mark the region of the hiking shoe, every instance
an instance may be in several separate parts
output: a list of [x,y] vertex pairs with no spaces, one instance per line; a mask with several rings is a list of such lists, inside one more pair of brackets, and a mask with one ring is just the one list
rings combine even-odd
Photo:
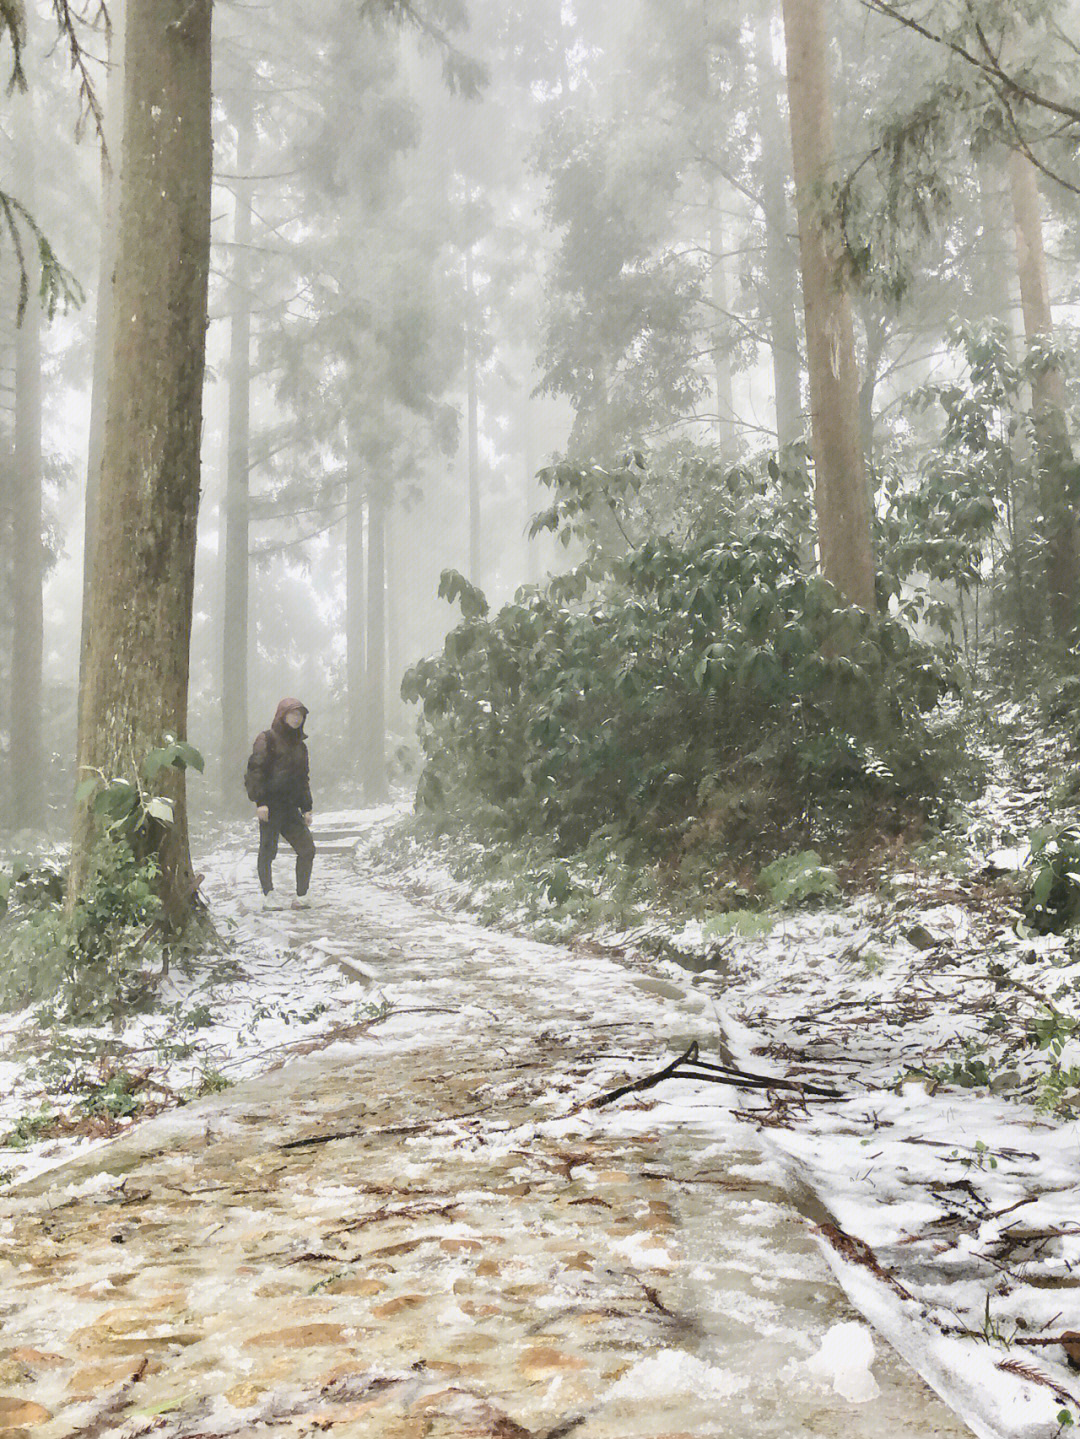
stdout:
[[311,908],[311,900],[306,896],[298,896],[293,899],[292,904],[292,909],[307,909]]
[[262,901],[262,909],[270,911],[275,911],[283,908],[283,903],[281,899],[274,891],[271,891],[264,895]]

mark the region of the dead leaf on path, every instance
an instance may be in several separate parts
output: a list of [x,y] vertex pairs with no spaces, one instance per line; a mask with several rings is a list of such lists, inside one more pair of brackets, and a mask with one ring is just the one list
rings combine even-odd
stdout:
[[0,1432],[36,1425],[47,1421],[52,1418],[51,1412],[40,1405],[26,1399],[14,1396],[0,1396]]

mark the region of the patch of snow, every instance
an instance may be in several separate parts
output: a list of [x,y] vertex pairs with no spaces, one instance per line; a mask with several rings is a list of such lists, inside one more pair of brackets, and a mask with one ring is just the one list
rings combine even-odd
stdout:
[[827,1331],[817,1352],[805,1362],[805,1367],[810,1374],[831,1384],[834,1391],[852,1403],[865,1403],[878,1398],[881,1389],[871,1370],[875,1355],[873,1339],[868,1326],[855,1322],[842,1322],[832,1325]]
[[674,1404],[684,1400],[689,1393],[704,1401],[727,1401],[747,1388],[747,1380],[726,1370],[709,1365],[695,1356],[679,1349],[667,1349],[638,1362],[608,1390],[606,1399],[616,1401],[630,1401],[646,1399],[668,1399]]

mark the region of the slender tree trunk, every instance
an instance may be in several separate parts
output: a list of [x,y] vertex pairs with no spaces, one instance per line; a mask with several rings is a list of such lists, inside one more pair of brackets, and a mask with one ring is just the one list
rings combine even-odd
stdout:
[[470,582],[478,587],[482,586],[480,547],[481,524],[480,507],[478,411],[477,309],[472,262],[472,251],[470,247],[465,253],[466,309],[465,343],[466,347],[468,476],[468,512],[469,534],[468,575]]
[[859,392],[859,409],[860,431],[868,482],[868,493],[872,505],[876,487],[876,469],[874,403],[880,368],[888,340],[888,329],[884,318],[873,301],[868,301],[861,309],[860,317],[865,335],[865,362]]
[[[101,227],[94,341],[91,404],[85,498],[83,553],[83,584],[80,655],[80,676],[86,665],[89,628],[90,602],[96,539],[96,521],[105,431],[108,369],[112,352],[113,284],[116,258],[118,177],[123,141],[124,75],[124,7],[128,0],[111,0],[109,10],[111,23],[104,111],[105,150],[101,163]],[[80,700],[85,691],[80,679]]]
[[364,755],[365,685],[365,635],[366,613],[364,532],[365,499],[361,464],[354,426],[350,425],[348,444],[346,514],[346,697],[349,752],[359,760]]
[[386,606],[386,663],[387,705],[390,710],[398,700],[401,680],[404,669],[402,657],[402,596],[399,533],[400,509],[392,506],[387,509],[385,523],[384,561]]
[[533,516],[540,508],[537,483],[535,477],[536,466],[533,436],[530,419],[527,415],[525,423],[525,440],[523,456],[524,468],[524,490],[526,517],[525,524],[526,550],[526,575],[529,584],[537,584],[540,577],[540,565],[539,536],[530,536],[529,532]]
[[710,279],[710,295],[714,316],[713,362],[717,405],[716,433],[721,459],[733,459],[737,447],[731,354],[725,333],[725,323],[729,308],[725,250],[727,239],[724,221],[720,208],[719,186],[714,184],[711,199],[712,223],[709,239],[712,261]]
[[785,181],[791,169],[790,149],[779,105],[779,79],[773,59],[768,12],[762,11],[756,20],[755,65],[758,72],[759,127],[762,149],[760,178],[762,211],[765,225],[766,310],[770,333],[778,451],[783,472],[785,455],[803,436],[804,423],[801,395],[801,380],[797,313],[798,297],[796,260],[790,238],[793,228]]
[[[1073,458],[1066,420],[1066,398],[1063,374],[1055,363],[1038,367],[1031,381],[1042,519],[1045,527],[1045,571],[1052,631],[1057,640],[1066,640],[1075,628],[1080,590],[1080,565],[1076,519],[1067,488],[1067,477]],[[1017,151],[1010,156],[1010,174],[1016,230],[1019,277],[1026,338],[1029,348],[1054,340],[1042,230],[1041,204],[1035,168],[1027,157]]]
[[[140,758],[169,734],[185,737],[198,499],[210,236],[211,144],[211,0],[128,0],[126,19],[124,138],[120,174],[114,323],[90,611],[90,630],[78,740],[79,774],[135,777]],[[170,770],[160,783],[174,800],[174,822],[152,837],[161,863],[160,891],[168,921],[181,929],[192,915],[195,885],[190,859],[184,774]],[[75,814],[68,904],[78,901],[91,869],[96,834],[92,810],[84,801]]]
[[1009,253],[1008,232],[1009,187],[1004,179],[999,151],[981,159],[977,166],[981,228],[981,235],[977,250],[977,273],[975,285],[983,316],[1003,324],[1011,338],[1013,330],[1012,295],[1013,276]]
[[365,800],[369,803],[382,803],[388,798],[385,756],[386,702],[385,698],[386,676],[385,538],[386,514],[385,499],[379,493],[371,493],[368,505],[368,593],[366,671],[367,704],[364,743],[365,766],[364,779]]
[[[28,251],[29,297],[15,343],[15,450],[12,527],[12,594],[14,615],[11,674],[11,718],[10,747],[12,818],[15,828],[38,828],[45,819],[45,797],[42,690],[44,554],[42,500],[41,319],[39,276],[32,252]],[[17,100],[16,137],[20,196],[32,212],[35,208],[34,147],[36,140],[31,96]]]
[[237,138],[231,289],[230,353],[228,364],[228,427],[224,559],[223,659],[221,701],[222,718],[223,802],[227,810],[237,809],[241,796],[241,777],[250,742],[248,712],[249,616],[249,574],[250,386],[252,187],[250,179],[254,148],[254,108],[251,90],[242,89],[238,97],[236,116]]
[[841,263],[831,242],[824,208],[833,171],[834,140],[823,0],[783,0],[792,142],[799,228],[811,402],[817,523],[822,572],[849,601],[871,610],[875,607],[875,575],[869,505],[859,423],[858,394],[851,315]]

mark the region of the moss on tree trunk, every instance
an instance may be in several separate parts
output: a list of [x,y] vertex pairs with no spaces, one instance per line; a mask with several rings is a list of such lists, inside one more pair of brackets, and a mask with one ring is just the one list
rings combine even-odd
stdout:
[[[79,775],[134,776],[141,757],[170,734],[185,737],[197,513],[210,232],[211,148],[211,0],[128,0],[125,21],[124,136],[120,174],[111,358],[78,740]],[[169,923],[182,930],[193,911],[194,882],[190,858],[183,772],[166,771],[161,785],[175,801],[175,822],[160,832],[161,896]],[[75,815],[68,903],[76,901],[91,870],[95,833],[92,811],[84,803]]]

